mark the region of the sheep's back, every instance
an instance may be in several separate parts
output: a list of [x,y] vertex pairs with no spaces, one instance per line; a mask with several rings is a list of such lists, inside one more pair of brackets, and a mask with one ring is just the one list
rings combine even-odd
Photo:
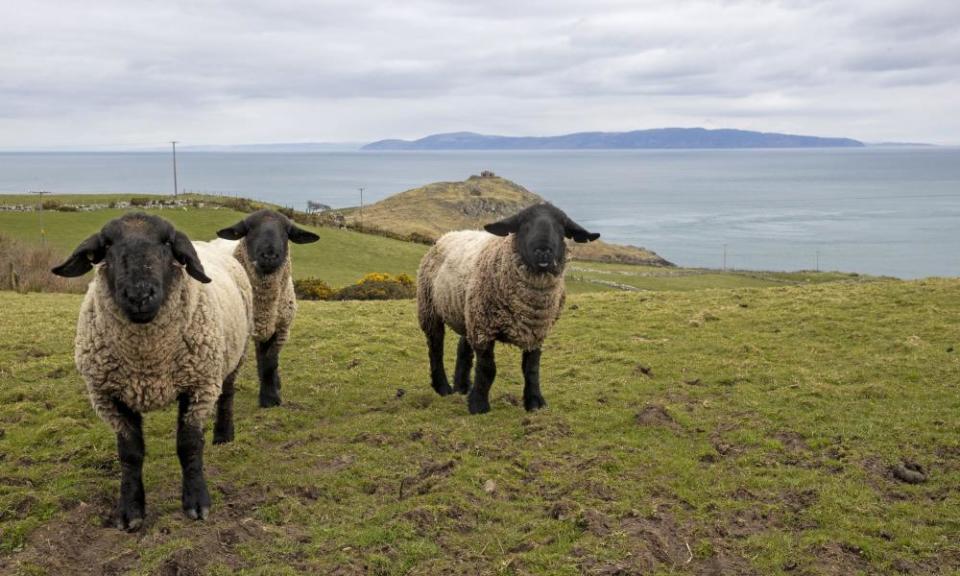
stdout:
[[430,308],[421,312],[421,317],[425,313],[436,314],[457,333],[464,334],[466,327],[465,319],[466,291],[470,279],[477,269],[477,262],[485,247],[498,237],[482,231],[456,231],[441,236],[423,259],[418,275],[418,282],[426,289],[421,292],[421,300],[429,294],[429,302],[420,302],[420,306]]
[[209,293],[211,301],[218,308],[224,339],[224,376],[237,368],[243,358],[252,325],[252,288],[246,272],[227,247],[210,242],[192,242],[207,275],[212,281],[201,288]]

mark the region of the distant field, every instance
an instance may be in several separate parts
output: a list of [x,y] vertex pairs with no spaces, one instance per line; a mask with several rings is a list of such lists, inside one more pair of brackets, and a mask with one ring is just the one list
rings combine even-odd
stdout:
[[[542,376],[548,410],[530,415],[522,410],[519,353],[501,346],[490,415],[470,417],[462,397],[439,398],[429,388],[425,345],[412,302],[303,303],[283,360],[285,405],[268,411],[256,408],[255,369],[250,361],[238,380],[236,442],[225,446],[207,445],[205,462],[214,508],[206,524],[181,517],[173,408],[146,417],[148,518],[141,534],[129,535],[103,526],[117,492],[119,473],[114,437],[92,412],[71,358],[78,295],[0,293],[0,573],[22,576],[138,575],[455,574],[692,574],[753,575],[956,574],[960,565],[960,280],[839,283],[771,288],[574,295],[544,349]],[[923,470],[922,483],[908,485],[892,473],[906,462]],[[447,338],[447,367],[452,367],[455,339]]]
[[[423,245],[398,241],[382,237],[329,228],[311,228],[322,238],[317,243],[305,245],[293,245],[294,271],[297,277],[313,276],[321,278],[333,286],[341,286],[354,282],[370,271],[415,274],[419,261],[427,247]],[[46,239],[51,246],[67,255],[85,238],[100,229],[105,222],[127,211],[116,209],[106,209],[90,212],[0,212],[0,233],[30,241],[41,241],[41,229],[46,230]],[[169,220],[194,240],[207,240],[215,237],[216,230],[232,224],[247,215],[231,209],[169,209],[149,211]]]
[[677,290],[681,291],[714,288],[740,288],[763,287],[843,281],[869,281],[873,279],[861,275],[836,272],[769,272],[725,271],[658,267],[574,261],[569,264],[566,277],[572,292],[585,292],[615,289],[626,290]]
[[[568,290],[572,293],[611,291],[632,288],[644,290],[688,290],[708,288],[757,287],[843,280],[862,280],[859,276],[836,273],[765,273],[725,272],[573,261],[567,271]],[[322,237],[318,243],[292,247],[295,277],[317,276],[336,288],[351,283],[370,272],[406,273],[414,277],[420,259],[427,249],[426,245],[399,241],[379,236],[329,228],[311,228]],[[85,238],[101,227],[107,221],[124,213],[118,209],[106,209],[90,212],[10,212],[0,211],[0,233],[26,241],[41,242],[41,229],[46,231],[46,241],[55,249],[67,255]],[[217,229],[227,226],[244,217],[243,213],[227,209],[156,209],[151,211],[170,220],[193,239],[211,239]],[[87,202],[105,203],[110,201],[103,196],[97,195],[87,198]],[[115,198],[128,200],[130,195],[122,195]],[[0,201],[10,198],[0,194]]]

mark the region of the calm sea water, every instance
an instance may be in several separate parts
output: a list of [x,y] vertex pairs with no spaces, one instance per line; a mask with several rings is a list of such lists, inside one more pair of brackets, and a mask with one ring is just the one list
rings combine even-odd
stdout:
[[[727,267],[784,270],[815,268],[830,269],[913,278],[933,275],[954,276],[960,273],[960,148],[903,149],[869,149],[658,151],[317,152],[313,153],[178,153],[179,182],[182,189],[247,196],[302,208],[308,199],[339,207],[359,204],[359,188],[363,186],[365,203],[437,180],[460,180],[486,169],[510,178],[558,205],[589,229],[599,231],[607,240],[644,246],[683,266],[721,267],[725,246]],[[26,191],[170,193],[173,189],[170,156],[162,153],[0,153],[0,192],[22,193]]]

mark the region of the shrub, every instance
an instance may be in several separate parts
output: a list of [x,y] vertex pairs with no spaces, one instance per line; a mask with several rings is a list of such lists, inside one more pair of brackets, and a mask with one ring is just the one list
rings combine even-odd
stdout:
[[57,206],[56,210],[62,212],[78,212],[79,210],[76,206],[70,205],[62,205],[58,207]]
[[414,298],[416,293],[414,281],[410,276],[403,274],[396,276],[385,273],[371,273],[364,276],[361,280],[354,284],[341,289],[333,296],[333,300],[381,300]]
[[61,206],[61,202],[54,200],[45,200],[41,202],[40,207],[44,210],[58,210]]
[[148,197],[132,197],[129,202],[130,205],[134,207],[144,207],[149,205],[152,201],[152,199]]
[[325,282],[317,278],[310,277],[294,280],[294,287],[296,298],[302,300],[329,300],[335,293],[333,289]]
[[406,237],[407,241],[423,244],[430,245],[434,244],[434,239],[427,235],[420,232],[412,232]]
[[62,262],[63,258],[48,247],[30,244],[0,236],[0,290],[15,290],[19,292],[57,292],[84,293],[90,278],[62,278],[51,273],[50,269]]
[[258,207],[250,200],[245,198],[226,198],[222,203],[223,206],[243,213],[251,213],[257,211]]

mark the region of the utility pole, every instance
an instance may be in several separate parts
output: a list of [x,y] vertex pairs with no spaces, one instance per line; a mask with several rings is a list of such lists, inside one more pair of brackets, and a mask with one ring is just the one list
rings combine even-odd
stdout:
[[30,193],[38,195],[39,200],[38,201],[39,214],[41,237],[42,244],[45,245],[46,243],[46,236],[43,217],[43,196],[50,193],[49,191],[33,191]]
[[727,244],[725,243],[723,244],[722,259],[722,270],[726,272],[727,266]]
[[363,232],[363,197],[364,187],[359,187],[360,197],[359,220],[359,231]]
[[174,193],[175,199],[178,195],[177,169],[176,154],[176,145],[179,141],[171,141],[172,147],[172,157],[173,171]]
[[816,251],[816,272],[820,272],[820,251],[818,248]]

